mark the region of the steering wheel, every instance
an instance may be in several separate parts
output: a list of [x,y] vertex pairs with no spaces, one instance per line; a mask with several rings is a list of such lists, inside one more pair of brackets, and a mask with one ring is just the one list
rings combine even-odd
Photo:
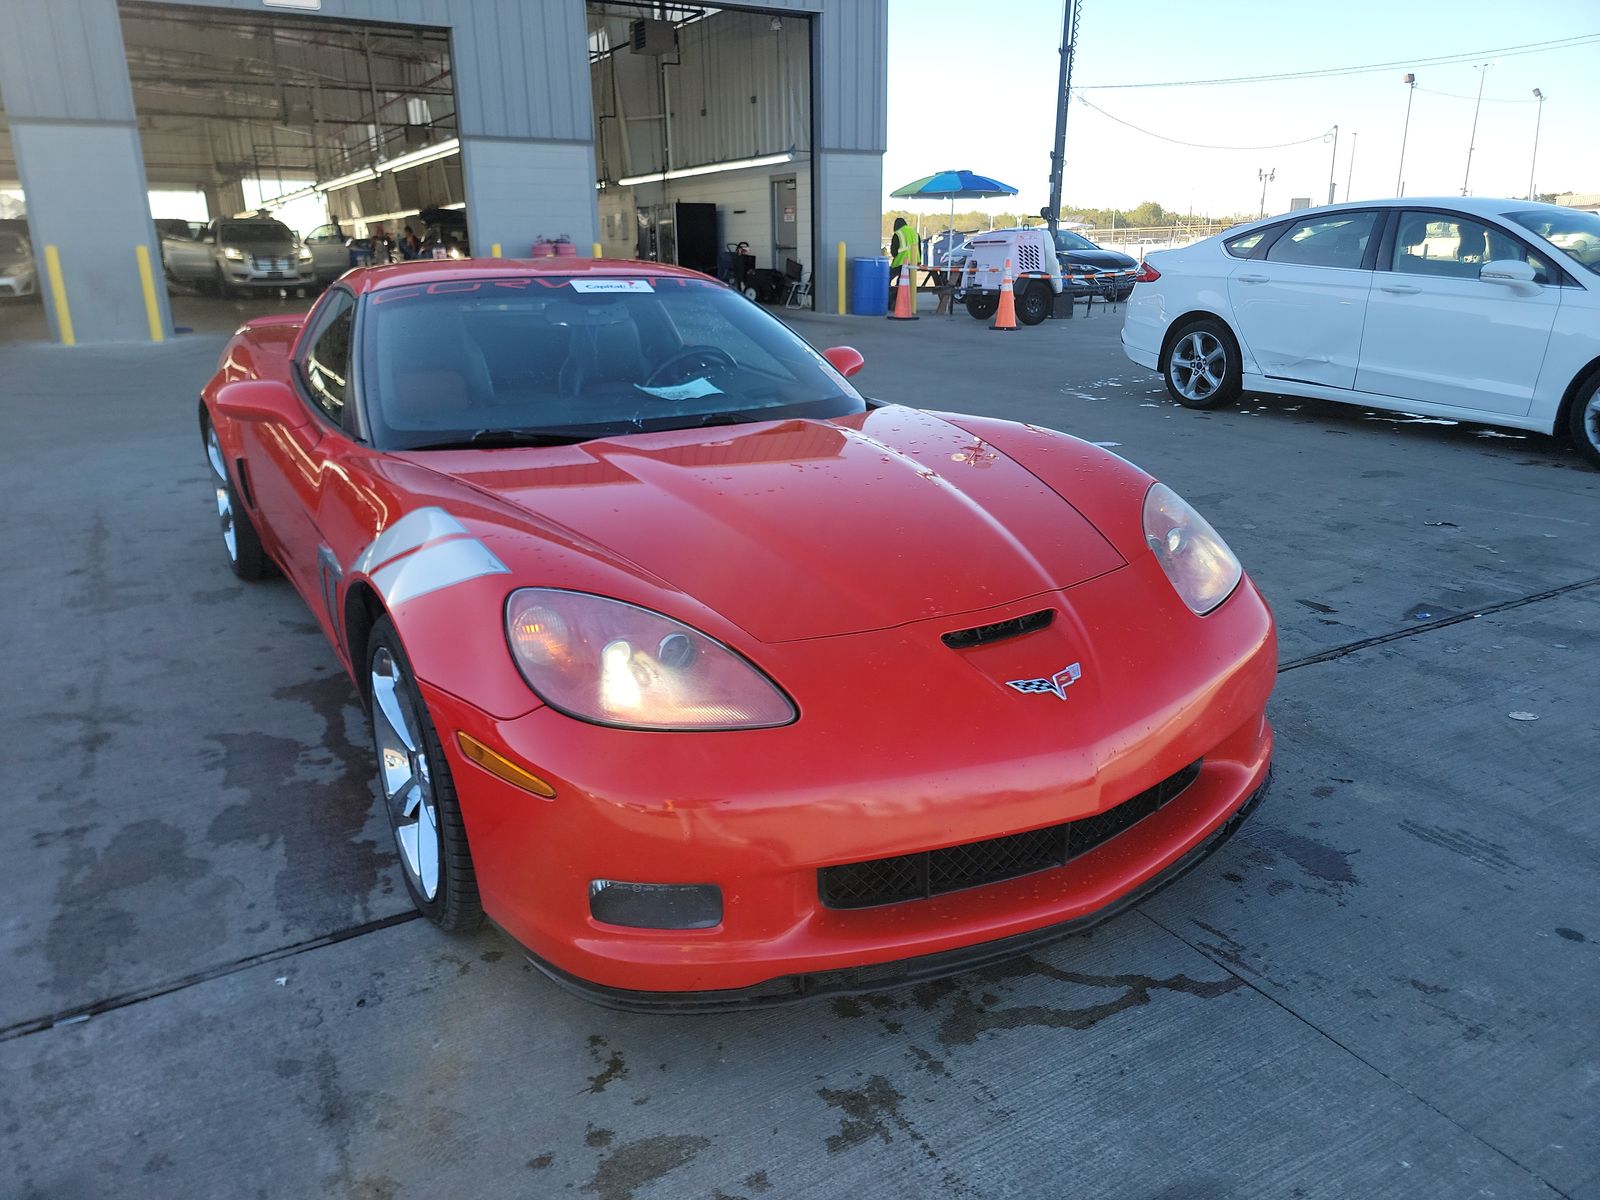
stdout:
[[[647,388],[667,386],[684,382],[690,377],[680,369],[685,366],[698,366],[708,375],[712,370],[737,371],[738,365],[731,355],[717,347],[708,345],[694,345],[686,347],[672,356],[651,372],[643,386]],[[680,368],[675,374],[673,368]]]

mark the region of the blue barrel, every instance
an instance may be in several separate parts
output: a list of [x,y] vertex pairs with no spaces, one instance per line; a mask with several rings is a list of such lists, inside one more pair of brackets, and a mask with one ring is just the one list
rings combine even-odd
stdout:
[[850,312],[854,315],[880,317],[886,315],[889,283],[889,259],[885,257],[858,257],[853,260]]
[[373,259],[373,252],[370,246],[364,246],[352,245],[349,249],[349,261],[351,267],[360,267],[371,266]]

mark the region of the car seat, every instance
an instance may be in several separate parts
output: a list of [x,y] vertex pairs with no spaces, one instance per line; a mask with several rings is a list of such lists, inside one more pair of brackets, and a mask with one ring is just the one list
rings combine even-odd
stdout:
[[623,306],[615,304],[603,307],[572,306],[564,316],[571,317],[581,313],[583,317],[573,322],[571,342],[559,376],[559,387],[564,396],[577,396],[598,384],[609,383],[641,384],[646,378],[646,367],[638,329]]
[[451,423],[455,415],[493,405],[494,389],[488,366],[480,348],[467,336],[460,314],[436,303],[402,304],[381,313],[377,326],[382,401],[387,421],[401,427],[426,427]]

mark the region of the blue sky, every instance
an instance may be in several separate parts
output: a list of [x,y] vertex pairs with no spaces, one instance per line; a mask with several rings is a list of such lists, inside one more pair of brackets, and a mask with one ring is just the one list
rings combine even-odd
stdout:
[[[1260,196],[1259,169],[1276,170],[1267,194],[1267,211],[1286,211],[1292,196],[1326,202],[1333,146],[1321,137],[1340,126],[1334,174],[1338,199],[1359,199],[1394,195],[1407,95],[1401,76],[1410,69],[1418,76],[1405,154],[1405,195],[1458,195],[1462,186],[1479,73],[1471,63],[1404,66],[1344,77],[1221,86],[1088,90],[1097,85],[1255,75],[1447,56],[1600,32],[1600,0],[1353,0],[1306,6],[1229,0],[1084,1],[1073,83],[1107,113],[1169,139],[1248,148],[1313,138],[1308,144],[1272,149],[1200,149],[1173,144],[1129,129],[1074,99],[1069,115],[1065,202],[1127,208],[1147,199],[1196,214],[1254,211]],[[933,170],[966,167],[1019,187],[1020,197],[988,206],[1037,211],[1047,198],[1062,0],[890,0],[889,147],[884,164],[886,192]],[[1537,191],[1600,191],[1600,40],[1572,48],[1504,55],[1486,73],[1469,186],[1474,195],[1526,195],[1536,118],[1535,86],[1547,95],[1538,142]]]

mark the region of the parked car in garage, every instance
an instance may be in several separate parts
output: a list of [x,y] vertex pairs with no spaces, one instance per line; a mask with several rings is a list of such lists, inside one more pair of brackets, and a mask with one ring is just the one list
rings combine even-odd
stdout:
[[423,261],[346,273],[307,315],[249,320],[227,345],[198,412],[227,564],[245,580],[281,569],[311,608],[371,713],[380,786],[408,892],[420,912],[445,929],[470,930],[487,913],[554,979],[612,1004],[691,1010],[796,998],[909,974],[923,978],[995,959],[1114,914],[1189,868],[1236,828],[1267,787],[1273,734],[1264,709],[1277,672],[1273,618],[1233,553],[1199,513],[1131,463],[1081,440],[1035,427],[868,401],[850,382],[863,358],[845,346],[818,352],[762,309],[711,278],[669,265],[569,259]]
[[1121,340],[1129,359],[1162,373],[1172,397],[1188,407],[1210,408],[1249,390],[1309,397],[1567,436],[1590,461],[1600,467],[1600,255],[1586,248],[1600,243],[1600,214],[1523,201],[1451,197],[1442,199],[1410,198],[1324,207],[1243,225],[1185,248],[1149,254],[1128,309]]
[[313,253],[289,227],[273,219],[222,219],[212,222],[194,241],[169,236],[162,239],[163,267],[169,279],[227,296],[238,292],[310,287],[315,281]]
[[26,238],[15,232],[0,231],[0,297],[14,297],[32,295],[37,291],[36,272],[32,249]]

